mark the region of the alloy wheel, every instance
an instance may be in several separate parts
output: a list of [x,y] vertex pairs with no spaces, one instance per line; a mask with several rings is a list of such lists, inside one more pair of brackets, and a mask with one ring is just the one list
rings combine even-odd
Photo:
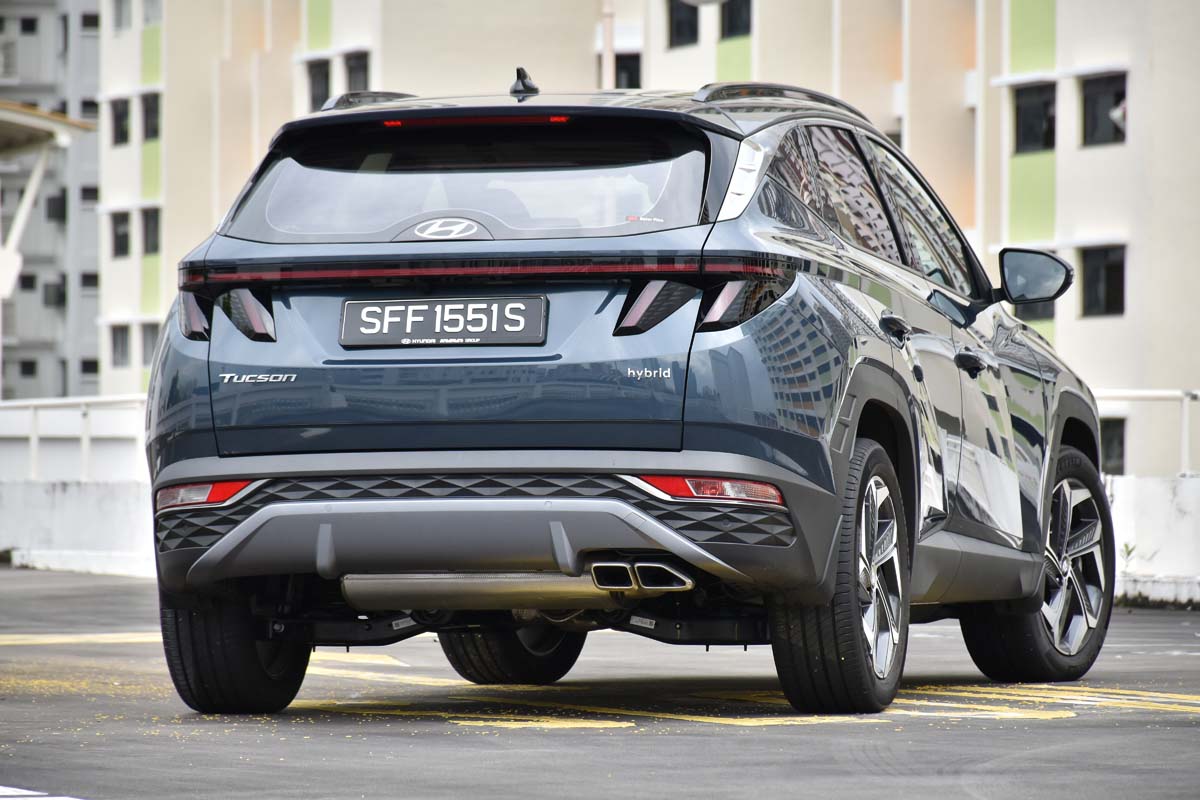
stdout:
[[858,534],[858,584],[863,630],[874,674],[881,679],[886,678],[890,672],[899,648],[902,597],[901,568],[897,539],[898,529],[895,504],[886,484],[880,476],[872,476],[860,500]]
[[1073,477],[1057,483],[1052,496],[1050,523],[1045,554],[1046,574],[1041,617],[1053,644],[1060,653],[1069,656],[1078,654],[1101,619],[1106,587],[1102,524],[1096,501],[1090,490]]

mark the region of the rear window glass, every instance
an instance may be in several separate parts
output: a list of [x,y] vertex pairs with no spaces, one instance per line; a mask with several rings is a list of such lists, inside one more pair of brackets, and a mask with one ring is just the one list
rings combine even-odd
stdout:
[[388,127],[381,120],[298,132],[282,137],[236,208],[225,234],[265,242],[352,242],[548,238],[625,235],[698,224],[701,215],[708,147],[702,134],[671,122],[567,118],[563,123],[464,124],[438,121]]

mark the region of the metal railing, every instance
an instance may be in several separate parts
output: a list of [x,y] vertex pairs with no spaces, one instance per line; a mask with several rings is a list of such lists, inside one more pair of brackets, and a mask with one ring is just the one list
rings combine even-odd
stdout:
[[1180,432],[1180,474],[1191,474],[1191,450],[1190,419],[1192,401],[1200,399],[1200,389],[1096,389],[1094,394],[1098,402],[1142,402],[1169,403],[1178,405]]
[[[24,439],[26,458],[25,477],[30,480],[42,479],[41,459],[43,439],[77,440],[79,461],[78,480],[89,481],[93,476],[92,447],[95,439],[130,441],[139,460],[144,446],[144,414],[146,397],[141,394],[0,401],[0,442]],[[134,421],[94,430],[94,412],[99,410],[131,410],[137,412]],[[46,425],[47,417],[54,417],[53,424]]]

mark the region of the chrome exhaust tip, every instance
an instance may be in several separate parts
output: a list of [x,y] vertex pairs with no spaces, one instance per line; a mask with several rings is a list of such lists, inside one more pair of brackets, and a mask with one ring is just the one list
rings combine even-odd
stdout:
[[593,581],[597,588],[607,591],[627,592],[636,589],[635,579],[629,564],[621,562],[595,562],[590,565],[590,570]]
[[638,582],[642,589],[667,592],[688,591],[695,587],[695,581],[689,576],[671,565],[655,562],[645,562],[632,565]]

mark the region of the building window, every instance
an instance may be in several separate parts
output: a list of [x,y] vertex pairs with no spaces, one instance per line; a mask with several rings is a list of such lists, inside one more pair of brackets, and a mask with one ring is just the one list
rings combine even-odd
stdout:
[[146,255],[157,254],[160,250],[160,210],[156,208],[143,209],[141,221],[142,225],[143,245],[142,254]]
[[1083,145],[1088,146],[1125,142],[1126,112],[1126,76],[1122,74],[1086,79],[1082,80],[1083,114]]
[[35,35],[38,31],[38,17],[22,17],[20,20],[20,33],[26,35]]
[[60,58],[65,56],[68,52],[70,39],[69,32],[69,17],[66,13],[59,16],[59,54]]
[[346,84],[348,91],[366,91],[369,86],[369,53],[365,52],[345,54]]
[[128,325],[121,324],[112,326],[111,331],[111,344],[112,366],[116,368],[128,367],[130,363],[130,330]]
[[114,28],[118,31],[129,29],[132,24],[132,0],[113,0],[113,14]]
[[80,106],[80,114],[83,119],[95,119],[99,113],[99,107],[97,101],[93,99],[82,99]]
[[83,272],[80,276],[80,284],[82,289],[97,289],[99,286],[99,275],[95,272]]
[[162,0],[143,0],[143,25],[148,26],[155,25],[161,22],[162,18]]
[[37,287],[37,275],[30,273],[22,273],[19,277],[19,288],[23,291],[36,291]]
[[1015,152],[1019,153],[1052,150],[1055,146],[1055,107],[1056,89],[1054,83],[1014,88],[1015,128]]
[[1038,321],[1053,320],[1054,316],[1054,302],[1052,301],[1014,305],[1014,315],[1019,319],[1027,322]]
[[751,31],[751,0],[727,0],[721,6],[721,38],[726,38],[749,35]]
[[696,44],[698,40],[698,8],[678,0],[667,0],[668,8],[669,48]]
[[1101,472],[1110,475],[1120,475],[1125,473],[1125,419],[1119,418],[1101,418],[1100,423],[1101,453]]
[[616,54],[615,59],[615,89],[632,89],[641,88],[640,59],[640,54]]
[[112,142],[114,146],[126,144],[129,140],[129,101],[125,99],[113,99],[110,104],[112,123]]
[[97,359],[82,359],[80,363],[80,370],[82,375],[98,375],[99,371],[99,363]]
[[142,343],[142,365],[146,367],[151,366],[156,346],[159,338],[160,326],[158,323],[145,323],[141,325]]
[[91,185],[80,186],[80,200],[83,205],[95,205],[99,200],[99,190],[97,186]]
[[117,258],[128,257],[130,247],[130,216],[128,212],[115,212],[111,215],[112,233],[112,257]]
[[160,95],[156,93],[149,93],[141,96],[143,129],[143,140],[152,141],[159,139],[160,133]]
[[97,32],[100,26],[100,16],[96,13],[84,13],[82,16],[81,24],[83,32]]
[[1123,315],[1124,306],[1125,246],[1120,246],[1085,248],[1081,250],[1083,294],[1083,316]]
[[19,363],[19,368],[20,376],[26,378],[33,378],[37,376],[37,360],[21,360]]
[[328,60],[309,61],[307,66],[309,82],[310,110],[318,111],[329,98],[330,88],[330,65]]

